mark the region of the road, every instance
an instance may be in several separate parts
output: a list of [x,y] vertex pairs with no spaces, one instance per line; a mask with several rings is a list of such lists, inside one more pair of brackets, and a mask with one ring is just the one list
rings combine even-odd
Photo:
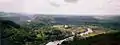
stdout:
[[[73,40],[74,36],[72,36],[67,38],[66,38],[62,40],[52,41],[54,42],[49,42],[45,45],[56,45],[60,44],[64,41],[66,41]],[[92,32],[93,31],[89,28],[87,28],[87,31],[83,33],[79,34],[82,36],[84,35],[82,34],[87,34]],[[72,32],[73,35],[76,35],[74,34],[76,33]]]

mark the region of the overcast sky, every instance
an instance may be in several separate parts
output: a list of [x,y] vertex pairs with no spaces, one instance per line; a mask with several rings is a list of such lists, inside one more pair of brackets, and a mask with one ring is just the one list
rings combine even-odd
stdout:
[[34,14],[76,14],[81,15],[79,14],[90,15],[96,14],[99,15],[103,15],[114,14],[118,14],[116,15],[120,14],[120,0],[74,0],[76,1],[72,0],[68,1],[70,0],[63,1],[65,0],[0,0],[0,11],[9,12],[25,13]]

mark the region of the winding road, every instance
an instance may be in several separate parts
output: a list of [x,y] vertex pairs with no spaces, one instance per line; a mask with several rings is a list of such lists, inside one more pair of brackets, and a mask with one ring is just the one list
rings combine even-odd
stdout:
[[[56,45],[60,44],[64,41],[66,41],[73,40],[74,36],[72,36],[67,38],[66,38],[62,40],[52,41],[54,42],[49,42],[45,45]],[[80,33],[81,36],[83,36],[83,34],[86,34],[94,32],[91,30],[93,29],[87,28],[87,31],[83,33]],[[74,34],[76,33],[72,32],[73,35],[76,35]]]

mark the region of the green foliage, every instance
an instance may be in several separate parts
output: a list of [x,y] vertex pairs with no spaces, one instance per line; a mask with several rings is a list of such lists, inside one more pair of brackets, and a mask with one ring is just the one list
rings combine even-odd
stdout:
[[40,40],[44,41],[45,37],[45,34],[43,32],[39,32],[36,36],[37,36],[36,39],[40,39]]
[[[4,25],[5,29],[4,30],[4,34],[3,38],[7,38],[11,43],[12,41],[13,45],[17,44],[21,45],[25,45],[29,43],[31,44],[32,43],[34,45],[38,45],[43,44],[48,41],[54,40],[63,39],[71,34],[72,33],[68,33],[64,31],[59,30],[58,28],[54,28],[52,27],[52,23],[49,21],[52,19],[38,19],[42,21],[38,22],[34,22],[26,23],[24,25],[20,26],[20,29],[19,26],[16,28],[15,27],[17,26],[12,24],[14,23],[7,24],[6,22]],[[119,28],[119,26],[120,24],[116,23],[118,24],[112,23],[87,23],[86,21],[84,25],[83,23],[83,27],[89,27],[90,25],[90,27],[94,26],[98,26],[98,28],[105,27],[105,30],[111,30],[113,29],[116,30],[114,29],[118,30]],[[82,40],[80,41],[76,41],[76,43],[82,42],[81,43],[81,44],[86,45],[90,44],[86,42],[90,42],[88,41]],[[93,36],[97,34],[95,34],[90,34],[87,36]],[[78,30],[81,32],[84,32],[84,30],[82,29]],[[93,40],[95,40],[94,38]],[[74,45],[76,45],[75,43]],[[9,27],[6,27],[7,26]]]
[[12,33],[13,35],[12,34],[9,38],[8,36],[9,40],[10,40],[14,42],[15,43],[17,43],[24,44],[24,43],[29,41],[28,38],[30,35],[31,34],[27,33],[29,32],[21,28],[18,29],[14,28],[9,29],[11,30],[7,30],[7,34],[8,34]]
[[57,30],[57,29],[52,27],[49,25],[47,25],[43,23],[30,23],[28,26],[26,23],[26,25],[19,27],[21,28],[16,28],[10,25],[10,27],[8,24],[9,28],[6,27],[4,30],[4,35],[3,39],[7,38],[7,41],[8,39],[11,44],[12,42],[12,45],[17,45],[15,44],[24,45],[31,43],[34,45],[36,45],[43,44],[49,40],[50,39],[46,40],[48,38],[48,34],[45,34],[48,32],[52,30]]

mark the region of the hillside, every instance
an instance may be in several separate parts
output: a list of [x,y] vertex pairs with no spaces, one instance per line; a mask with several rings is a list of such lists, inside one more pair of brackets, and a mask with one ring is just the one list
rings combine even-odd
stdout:
[[119,37],[120,39],[120,34],[119,36],[120,32],[116,32],[118,33],[113,33],[105,34],[101,34],[96,36],[83,39],[79,39],[79,40],[76,38],[74,38],[74,41],[66,42],[65,42],[61,45],[82,45],[80,44],[85,45],[119,45],[120,43],[119,44],[120,40]]
[[[55,42],[57,41],[65,39],[69,39],[70,36],[74,37],[74,40],[72,41],[64,42],[63,45],[65,44],[66,45],[81,45],[79,44],[87,45],[91,44],[92,45],[98,45],[100,43],[105,43],[105,44],[100,44],[102,45],[106,45],[107,42],[111,42],[110,45],[114,40],[116,45],[117,41],[119,42],[119,40],[115,40],[119,38],[119,34],[118,36],[119,33],[112,33],[115,32],[119,32],[120,30],[120,23],[119,19],[120,16],[72,16],[62,15],[64,16],[58,15],[49,15],[37,14],[31,15],[27,14],[11,13],[0,12],[0,29],[3,29],[1,30],[2,36],[1,34],[2,44],[5,45],[9,45],[7,44],[12,45],[44,45],[52,41],[53,41],[53,45],[55,40]],[[79,36],[88,37],[90,38],[82,38]],[[92,33],[86,33],[89,32],[88,29],[92,31]],[[85,34],[86,35],[81,35],[81,34]],[[100,34],[103,33],[105,34]],[[118,37],[116,37],[117,35]],[[106,42],[104,42],[105,40]]]

